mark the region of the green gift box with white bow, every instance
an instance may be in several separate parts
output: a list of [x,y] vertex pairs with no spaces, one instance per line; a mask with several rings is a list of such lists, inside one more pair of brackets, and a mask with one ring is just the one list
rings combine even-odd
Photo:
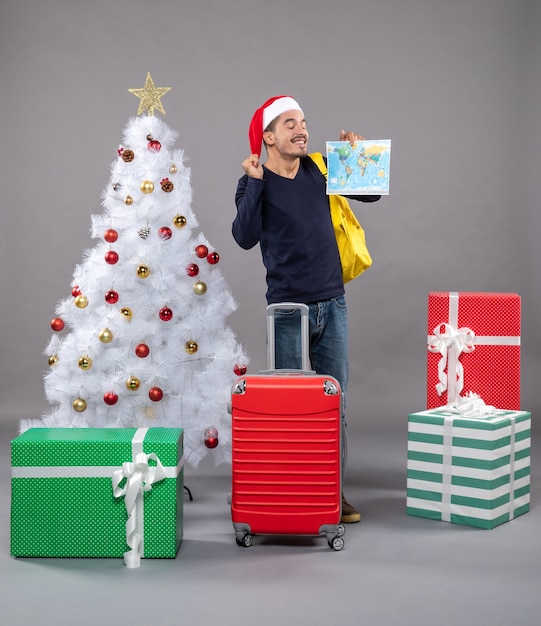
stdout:
[[491,529],[529,511],[530,505],[530,475],[531,413],[526,411],[495,410],[492,414],[479,417],[467,417],[454,413],[446,406],[410,414],[408,419],[407,514],[437,520],[487,529]]
[[141,558],[175,558],[182,540],[183,528],[183,431],[179,428],[30,428],[11,442],[12,469],[11,492],[11,555],[22,557],[123,557],[128,567],[138,567]]

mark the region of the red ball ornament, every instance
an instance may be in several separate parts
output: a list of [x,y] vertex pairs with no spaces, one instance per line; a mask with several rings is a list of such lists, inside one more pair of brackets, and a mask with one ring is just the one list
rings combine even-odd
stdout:
[[159,228],[158,233],[159,237],[163,240],[168,240],[171,238],[172,234],[172,230],[168,227],[163,227]]
[[119,257],[118,253],[112,250],[111,250],[106,253],[104,257],[106,262],[111,265],[113,265],[117,263],[119,259]]
[[236,364],[234,367],[234,373],[238,376],[242,376],[246,374],[247,370],[247,366],[244,364]]
[[172,310],[168,307],[163,307],[159,312],[159,316],[162,321],[169,321],[173,318],[173,314]]
[[186,272],[188,276],[194,277],[198,275],[199,273],[199,266],[194,263],[190,263],[186,268]]
[[207,262],[212,265],[216,264],[219,262],[220,258],[218,253],[216,252],[212,252],[207,255]]
[[104,403],[110,406],[112,406],[116,404],[118,400],[118,395],[112,392],[106,392],[103,397]]
[[156,402],[162,400],[163,396],[164,395],[162,390],[158,387],[153,387],[149,390],[148,395],[151,401]]
[[195,252],[196,256],[200,258],[205,258],[208,254],[208,247],[202,244],[197,246],[196,245]]
[[149,355],[150,351],[150,349],[145,343],[141,343],[136,346],[135,351],[136,355],[140,358],[145,358]]
[[57,332],[63,331],[64,327],[64,321],[60,318],[53,318],[50,323],[51,329]]
[[204,441],[206,448],[213,449],[217,447],[219,442],[217,429],[213,427],[206,428]]
[[77,296],[81,295],[81,291],[79,287],[80,286],[74,286],[71,292],[73,297],[77,297]]
[[117,241],[118,237],[118,234],[116,230],[112,229],[109,229],[105,231],[104,236],[104,240],[109,243],[113,243]]
[[119,294],[115,290],[111,289],[106,292],[104,296],[105,300],[108,304],[115,304],[118,302],[119,298]]
[[151,152],[156,153],[160,151],[161,149],[161,143],[157,140],[150,140],[148,144],[148,150]]

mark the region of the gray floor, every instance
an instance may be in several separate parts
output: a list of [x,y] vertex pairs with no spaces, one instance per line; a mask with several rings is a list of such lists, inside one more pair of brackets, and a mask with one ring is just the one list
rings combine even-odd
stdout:
[[257,537],[252,548],[239,548],[235,542],[227,502],[229,487],[228,467],[217,470],[206,464],[197,471],[187,469],[187,482],[194,495],[194,502],[185,501],[185,537],[176,560],[144,560],[141,569],[129,570],[117,559],[14,559],[9,556],[10,441],[16,434],[16,424],[0,423],[0,612],[2,626],[52,624],[56,626],[117,625],[256,625],[293,624],[327,626],[331,624],[396,625],[539,625],[541,605],[541,529],[539,442],[533,444],[532,510],[528,514],[490,531],[405,516],[405,440],[368,432],[362,441],[352,442],[346,486],[348,497],[362,508],[363,522],[347,527],[344,551],[332,552],[324,539]]

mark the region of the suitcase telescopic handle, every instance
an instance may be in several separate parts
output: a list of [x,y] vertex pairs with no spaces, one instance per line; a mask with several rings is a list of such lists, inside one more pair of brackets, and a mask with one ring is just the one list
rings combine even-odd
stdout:
[[271,304],[267,306],[267,346],[268,370],[275,370],[275,313],[277,309],[284,309],[289,310],[294,309],[300,311],[301,354],[302,371],[311,371],[311,367],[309,355],[309,309],[307,305],[301,303],[283,302]]

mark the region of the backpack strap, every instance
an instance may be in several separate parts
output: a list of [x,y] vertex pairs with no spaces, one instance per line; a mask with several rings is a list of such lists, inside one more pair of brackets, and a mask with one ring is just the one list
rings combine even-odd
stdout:
[[327,169],[326,164],[321,153],[317,152],[316,153],[312,153],[308,155],[317,166],[326,180],[327,180]]

